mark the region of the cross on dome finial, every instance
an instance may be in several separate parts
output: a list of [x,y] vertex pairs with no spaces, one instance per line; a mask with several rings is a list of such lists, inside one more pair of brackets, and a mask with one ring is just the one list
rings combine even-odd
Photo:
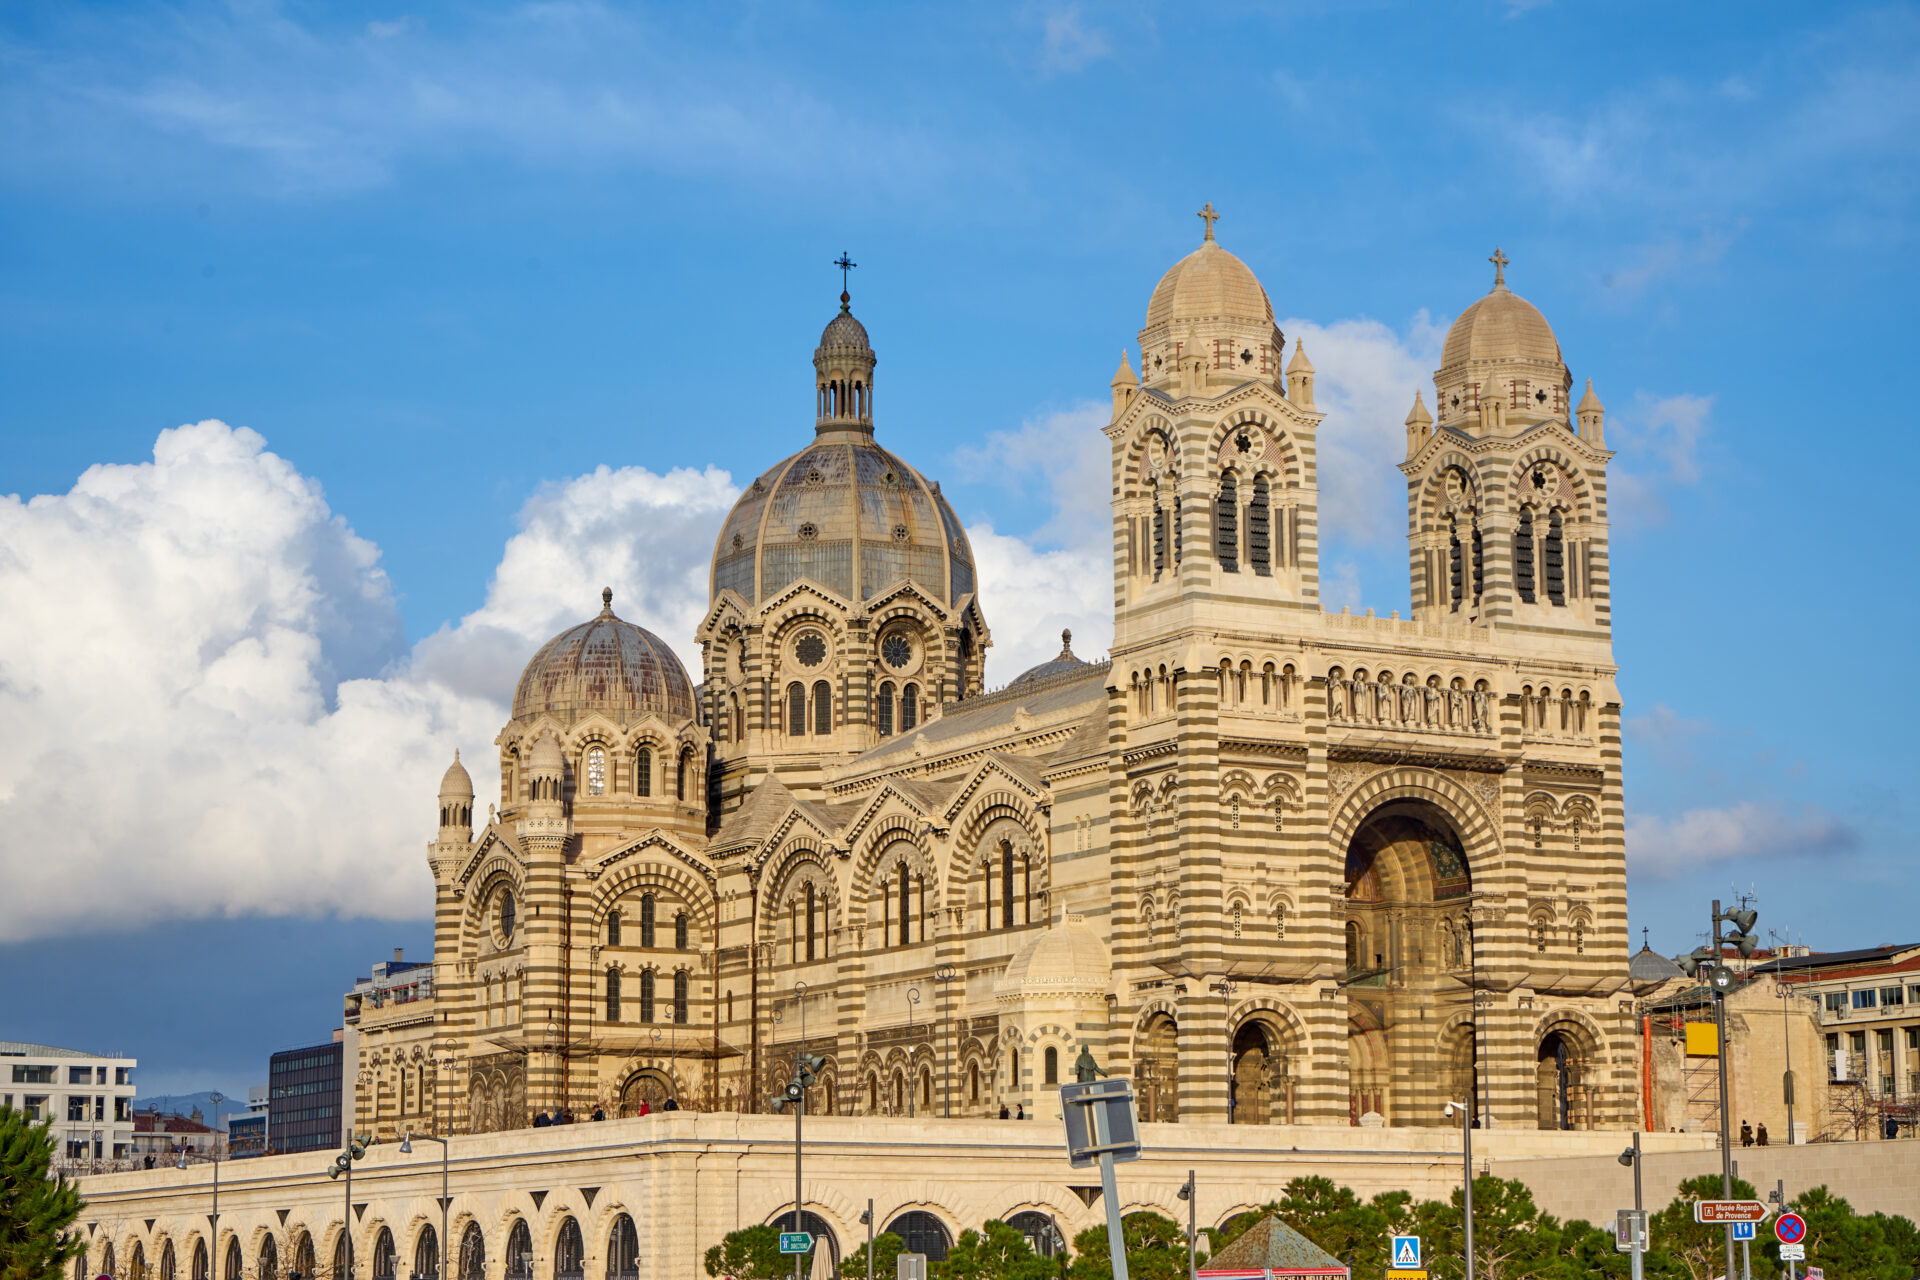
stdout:
[[1488,260],[1496,266],[1496,272],[1495,287],[1504,287],[1504,268],[1510,261],[1498,246]]
[[842,255],[831,264],[841,268],[843,276],[843,291],[840,299],[842,312],[847,313],[850,309],[850,295],[848,287],[848,273],[859,265],[850,259],[849,255],[844,249]]
[[1204,241],[1211,241],[1215,240],[1214,231],[1214,224],[1220,217],[1209,201],[1197,214],[1205,223]]

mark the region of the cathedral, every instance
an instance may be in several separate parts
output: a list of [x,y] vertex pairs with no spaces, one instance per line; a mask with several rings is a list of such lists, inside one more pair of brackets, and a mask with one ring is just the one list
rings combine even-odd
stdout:
[[381,1136],[518,1130],[556,1112],[765,1111],[801,1051],[824,1058],[808,1113],[881,1117],[1033,1115],[1082,1061],[1134,1082],[1143,1121],[1444,1127],[1443,1103],[1469,1100],[1483,1127],[1624,1128],[1636,1114],[1638,1041],[1628,992],[1619,702],[1610,639],[1605,417],[1589,381],[1581,398],[1548,320],[1509,288],[1496,250],[1491,288],[1451,326],[1428,400],[1417,391],[1404,427],[1410,617],[1327,612],[1319,597],[1316,369],[1250,269],[1217,241],[1209,205],[1199,246],[1164,273],[1109,387],[1114,645],[1100,660],[1061,652],[995,689],[985,678],[993,600],[941,485],[891,448],[870,337],[844,292],[814,351],[814,435],[748,483],[714,545],[698,679],[615,598],[531,656],[496,744],[501,793],[483,809],[462,764],[447,770],[428,856],[436,889],[432,977],[356,989],[346,1015],[357,1049],[355,1129]]

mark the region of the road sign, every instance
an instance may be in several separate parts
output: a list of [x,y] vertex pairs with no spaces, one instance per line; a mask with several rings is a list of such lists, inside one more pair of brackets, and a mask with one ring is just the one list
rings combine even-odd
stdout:
[[1804,1219],[1796,1213],[1786,1212],[1780,1215],[1775,1224],[1774,1231],[1777,1238],[1782,1244],[1799,1244],[1804,1240],[1806,1233],[1806,1225]]
[[1824,1273],[1823,1268],[1811,1266],[1806,1269],[1805,1275],[1807,1280],[1824,1280]]
[[1783,1261],[1805,1261],[1805,1244],[1782,1244],[1778,1246],[1779,1256]]
[[1123,1078],[1106,1078],[1083,1083],[1069,1083],[1060,1087],[1070,1163],[1073,1167],[1090,1167],[1103,1154],[1108,1154],[1116,1161],[1137,1160],[1140,1154],[1140,1141],[1131,1080]]
[[810,1232],[782,1232],[779,1238],[779,1251],[783,1254],[805,1254],[812,1250],[814,1240]]
[[1722,1224],[1763,1221],[1769,1214],[1767,1206],[1759,1200],[1701,1200],[1694,1203],[1694,1217],[1696,1222],[1710,1224]]
[[1647,1251],[1647,1216],[1644,1210],[1622,1209],[1616,1213],[1616,1251],[1630,1254],[1634,1249],[1636,1242],[1643,1253]]
[[1423,1269],[1397,1269],[1391,1268],[1386,1270],[1385,1274],[1388,1280],[1429,1280],[1430,1273]]
[[1753,1222],[1737,1222],[1732,1225],[1732,1238],[1737,1242],[1754,1240],[1756,1236],[1757,1224]]
[[1396,1271],[1417,1270],[1421,1268],[1421,1238],[1413,1235],[1405,1235],[1392,1237],[1391,1267]]

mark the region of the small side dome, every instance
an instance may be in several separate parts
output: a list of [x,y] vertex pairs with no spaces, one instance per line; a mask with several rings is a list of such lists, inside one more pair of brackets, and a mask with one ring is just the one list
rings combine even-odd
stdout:
[[999,987],[999,994],[1010,997],[1040,995],[1104,995],[1112,985],[1112,965],[1109,950],[1099,935],[1078,913],[1068,913],[1063,919],[1029,940],[1010,960]]
[[850,313],[850,295],[842,292],[842,310],[832,318],[824,328],[818,346],[824,350],[872,351],[869,335],[863,324]]
[[461,761],[456,749],[455,760],[443,776],[439,794],[442,800],[453,800],[457,799],[472,800],[475,795],[471,778]]
[[529,772],[541,775],[564,773],[564,758],[557,738],[549,733],[543,733],[537,740],[529,756]]
[[1635,988],[1654,986],[1671,979],[1685,976],[1684,971],[1671,959],[1653,951],[1647,944],[1631,957],[1629,964],[1629,980]]
[[1030,668],[1012,681],[1008,687],[1015,687],[1032,685],[1093,667],[1095,664],[1082,660],[1071,652],[1071,629],[1062,629],[1062,651],[1054,658]]
[[612,613],[610,588],[603,591],[603,610],[595,619],[566,630],[542,647],[525,669],[515,692],[513,716],[516,720],[544,713],[553,714],[568,725],[596,711],[619,721],[637,720],[652,712],[672,721],[692,720],[694,713],[693,685],[678,658],[664,642],[645,629],[622,620]]

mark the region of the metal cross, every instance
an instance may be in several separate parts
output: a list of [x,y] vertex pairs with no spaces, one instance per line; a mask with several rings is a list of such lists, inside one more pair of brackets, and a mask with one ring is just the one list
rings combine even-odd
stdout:
[[1495,286],[1504,285],[1504,268],[1510,261],[1497,246],[1495,252],[1488,260],[1496,266],[1496,277]]
[[848,282],[848,272],[859,265],[852,261],[847,253],[843,251],[842,255],[831,264],[841,268],[843,273],[843,292],[847,292]]
[[1197,215],[1206,222],[1205,239],[1210,241],[1214,239],[1214,222],[1218,220],[1221,215],[1214,211],[1210,200]]

